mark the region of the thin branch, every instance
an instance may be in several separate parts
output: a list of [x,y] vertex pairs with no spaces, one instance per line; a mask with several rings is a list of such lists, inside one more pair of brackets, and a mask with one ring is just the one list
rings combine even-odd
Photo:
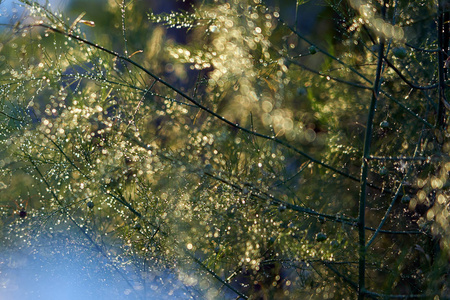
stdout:
[[[371,160],[390,161],[422,161],[429,162],[433,161],[438,162],[442,161],[444,157],[441,156],[436,156],[430,157],[432,156],[426,157],[405,157],[399,156],[401,157],[383,156],[371,156],[367,159]],[[445,157],[445,158],[449,159],[449,157]]]
[[[287,209],[298,212],[336,222],[348,225],[354,227],[358,227],[357,219],[347,217],[328,214],[318,212],[312,209],[289,203],[278,198],[274,196],[269,193],[260,191],[253,187],[250,196],[252,198],[265,201],[270,200],[271,202],[270,204],[278,207],[282,205]],[[241,186],[223,178],[219,177],[208,171],[207,170],[204,174],[233,188],[234,189],[244,193],[244,188]],[[384,230],[380,230],[379,233],[392,234],[425,234],[421,231],[400,231]],[[366,225],[365,230],[372,231],[376,231],[376,228],[368,227]],[[243,183],[243,185],[248,186],[253,186],[248,183]]]
[[[256,192],[251,194],[251,197],[266,201],[271,200],[273,205],[279,206],[284,205],[288,209],[299,212],[308,214],[348,225],[355,227],[357,226],[357,220],[352,218],[321,213],[308,208],[292,204],[279,199],[268,193],[257,190],[251,183],[243,183],[244,186],[251,187]],[[243,193],[243,187],[239,185],[217,176],[211,172],[207,171],[201,171],[202,174],[205,174],[216,180],[220,181]],[[154,148],[133,136],[126,134],[123,135],[128,138],[128,140],[143,148],[143,149],[155,151]],[[406,231],[392,230],[380,230],[380,233],[391,234],[425,234],[424,232],[417,230]],[[158,155],[167,160],[173,161],[173,159],[159,152]],[[366,230],[374,231],[377,229],[370,227],[365,227]],[[198,169],[193,171],[199,173]]]
[[408,43],[405,43],[405,45],[413,49],[421,52],[432,53],[437,53],[440,51],[437,49],[424,49],[413,45]]
[[208,108],[179,89],[173,86],[161,78],[157,76],[136,62],[125,56],[96,44],[93,43],[83,38],[39,22],[38,24],[30,26],[35,27],[42,27],[54,32],[61,34],[79,41],[114,56],[131,64],[143,71],[157,81],[173,90],[175,92],[204,111],[230,126],[247,133],[264,139],[272,141],[285,147],[307,158],[313,162],[349,179],[359,182],[359,178],[344,172],[322,161],[317,159],[293,146],[289,143],[274,136],[270,136],[256,132],[241,126],[238,124],[224,118],[224,117]]
[[212,270],[206,266],[196,257],[191,253],[186,250],[184,252],[195,262],[198,264],[205,270],[215,278],[228,288],[234,292],[241,297],[245,299],[249,299],[249,297],[240,292],[224,280]]
[[6,113],[2,111],[0,111],[0,115],[1,114],[9,118],[10,119],[21,122],[23,122],[23,120],[21,120],[9,115]]
[[[312,42],[293,28],[286,23],[280,18],[277,19],[287,27],[295,34],[300,38],[309,44],[315,46],[317,51],[322,53],[342,65],[348,68],[356,74],[365,80],[367,83],[372,84],[372,81],[370,80],[354,68],[326,51],[317,46]],[[423,90],[427,90],[435,88],[439,85],[438,84],[427,86],[419,86],[412,83],[402,75],[400,71],[392,65],[392,63],[385,58],[384,58],[387,63],[407,84],[416,89]],[[424,120],[405,106],[403,105],[394,98],[385,92],[381,90],[383,94],[387,96],[392,100],[398,104],[404,109],[405,109],[411,114],[415,117],[420,119],[422,122],[426,122],[427,125],[432,128],[434,127],[425,120]]]
[[[56,195],[48,182],[40,171],[35,163],[31,157],[25,153],[24,153],[28,158],[46,185],[55,200],[63,209],[69,218],[83,233],[102,255],[109,260],[109,257],[103,251],[93,240],[82,228],[71,215],[70,215]],[[161,231],[159,226],[151,222],[134,208],[123,196],[120,191],[118,196],[106,191],[103,187],[101,187],[102,191],[107,195],[113,198],[117,201],[123,205],[132,213],[140,219],[146,222],[156,229],[154,235],[159,231],[162,235],[168,237],[167,233]],[[201,263],[196,257],[189,253],[190,252],[185,251],[186,254],[197,263],[208,271],[212,275],[230,289],[243,298],[247,299],[248,297],[238,291],[222,279],[216,274]],[[50,139],[55,147],[59,150],[68,161],[73,166],[81,173],[84,173],[79,169],[78,169],[71,159],[66,155],[61,147],[57,143]],[[128,281],[116,266],[112,264],[113,268],[122,275],[128,284],[134,289]],[[149,147],[145,146],[146,150]]]
[[412,88],[420,90],[428,90],[437,88],[439,85],[438,83],[430,85],[424,86],[417,85],[413,83],[409,80],[402,74],[400,70],[399,70],[394,66],[392,62],[385,57],[384,60],[387,64],[406,84]]
[[424,119],[422,118],[408,107],[403,104],[387,92],[382,89],[380,89],[380,93],[381,93],[393,101],[402,108],[405,109],[408,113],[421,122],[426,125],[430,128],[434,128],[434,126]]
[[375,239],[380,231],[382,227],[385,223],[394,205],[398,198],[400,192],[405,182],[407,177],[412,169],[411,165],[409,169],[409,171],[404,177],[402,181],[399,185],[397,189],[396,194],[394,195],[390,204],[377,228],[375,232],[367,243],[366,246],[366,252],[368,249]]
[[446,62],[448,54],[449,32],[449,13],[443,11],[442,2],[438,0],[438,44],[439,49],[438,56],[438,64],[439,86],[439,94],[437,116],[437,128],[442,129],[445,123],[445,107],[444,103],[446,103],[445,94],[445,90],[446,86],[445,82],[447,73]]
[[300,170],[293,175],[288,178],[285,180],[279,183],[272,185],[274,187],[282,186],[282,185],[286,184],[286,183],[294,178],[300,174],[310,165],[311,161],[306,161],[308,162],[303,163],[301,167],[300,166]]
[[350,65],[346,63],[340,59],[334,56],[327,51],[319,47],[299,32],[285,22],[279,17],[277,19],[293,33],[310,45],[315,47],[316,51],[323,53],[325,55],[340,64],[349,69],[363,79],[368,83],[371,84],[371,80]]
[[66,159],[77,171],[88,179],[90,178],[80,169],[79,168],[68,156],[63,150],[52,138],[45,134],[44,135],[45,137],[51,141],[51,142],[60,152]]
[[[366,290],[365,293],[366,295],[379,298],[388,299],[416,299],[420,298],[433,299],[438,295],[434,294],[405,294],[401,295],[387,294],[382,294],[369,291]],[[449,297],[441,296],[440,295],[438,299],[443,299],[447,300],[450,299]]]
[[[101,78],[100,80],[107,83],[114,85],[117,85],[130,88],[147,94],[151,96],[155,96],[165,100],[168,100],[175,103],[191,107],[197,107],[197,106],[171,98],[167,96],[164,96],[155,92],[152,92],[147,89],[141,88],[135,85],[109,80],[105,78]],[[100,79],[94,76],[87,76],[82,74],[78,74],[78,76],[64,74],[60,76],[63,78],[85,79],[86,79],[98,81]]]
[[346,84],[353,87],[370,90],[373,88],[362,84],[344,80],[330,75],[324,74],[323,72],[315,70],[306,66],[306,65],[300,63],[294,60],[290,59],[288,61],[302,68],[303,69],[315,74],[322,76],[320,77],[324,77],[328,80],[332,80],[337,82]]
[[[381,37],[378,54],[378,61],[376,71],[375,81],[373,87],[373,91],[368,116],[365,135],[362,161],[361,180],[358,226],[359,230],[359,270],[358,293],[358,299],[360,300],[364,299],[365,283],[366,253],[365,230],[365,216],[367,192],[367,185],[369,166],[368,159],[370,156],[370,150],[372,139],[373,122],[378,98],[380,92],[381,76],[383,65],[383,56],[385,43],[383,38]],[[386,1],[384,1],[382,8],[382,15],[384,20],[386,12]]]
[[125,275],[111,260],[108,254],[104,252],[101,248],[86,231],[82,228],[65,207],[58,197],[55,193],[53,189],[45,177],[42,173],[37,165],[29,154],[23,152],[28,158],[30,162],[46,186],[48,190],[52,196],[58,204],[63,210],[65,214],[75,226],[79,230],[82,232],[82,233],[94,247],[97,251],[99,253],[105,258],[114,269],[125,281],[134,292],[140,297],[132,284]]
[[338,271],[333,265],[328,263],[324,261],[322,261],[322,264],[332,271],[334,273],[345,282],[351,286],[355,291],[358,291],[358,285],[352,280],[345,275]]

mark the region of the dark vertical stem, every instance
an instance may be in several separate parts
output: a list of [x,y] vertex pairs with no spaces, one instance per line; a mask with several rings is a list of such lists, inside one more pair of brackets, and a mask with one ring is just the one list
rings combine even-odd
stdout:
[[[365,293],[365,279],[366,257],[365,217],[365,215],[367,192],[367,185],[368,187],[367,179],[369,167],[370,150],[372,139],[373,122],[375,114],[377,100],[380,92],[380,84],[382,71],[384,50],[385,45],[384,38],[380,36],[380,43],[378,53],[378,59],[376,71],[376,76],[373,88],[367,123],[366,128],[362,162],[361,179],[358,223],[359,243],[359,266],[358,299],[364,299]],[[382,11],[383,20],[386,13],[386,3],[383,4]]]
[[438,54],[439,88],[439,99],[437,117],[437,128],[442,129],[445,123],[445,107],[444,103],[445,99],[445,81],[447,78],[447,59],[448,59],[450,27],[449,21],[450,19],[448,10],[450,5],[448,0],[440,0],[438,6],[438,41],[439,49]]

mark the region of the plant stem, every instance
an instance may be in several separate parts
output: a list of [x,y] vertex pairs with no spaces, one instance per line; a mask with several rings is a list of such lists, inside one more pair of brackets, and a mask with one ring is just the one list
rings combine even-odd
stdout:
[[[380,85],[383,62],[383,54],[385,45],[384,38],[380,37],[380,43],[379,48],[375,82],[374,82],[372,95],[366,129],[365,136],[363,154],[362,162],[360,195],[358,224],[359,238],[359,280],[358,299],[364,299],[365,291],[365,278],[366,256],[365,222],[365,215],[367,192],[367,180],[369,168],[370,150],[372,138],[373,123],[377,101],[380,91]],[[382,11],[383,17],[385,13],[385,5],[384,4]]]
[[439,85],[439,99],[437,115],[437,128],[441,130],[445,123],[445,108],[444,104],[445,100],[445,90],[446,84],[445,84],[447,69],[446,67],[448,54],[449,30],[449,13],[444,11],[442,1],[439,1],[438,6],[438,48],[438,63]]

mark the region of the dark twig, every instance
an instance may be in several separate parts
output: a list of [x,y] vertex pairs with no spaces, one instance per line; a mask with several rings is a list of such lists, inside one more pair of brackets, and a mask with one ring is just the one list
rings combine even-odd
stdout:
[[[278,207],[283,206],[287,209],[294,211],[321,218],[335,222],[345,224],[354,227],[358,227],[357,219],[351,218],[344,216],[333,215],[324,213],[318,212],[312,209],[289,203],[278,198],[274,196],[267,192],[263,192],[253,187],[250,193],[250,197],[260,200],[265,201],[269,200],[270,204]],[[204,174],[233,188],[234,189],[244,193],[244,188],[240,185],[232,182],[226,179],[219,177],[211,172],[207,171]],[[424,234],[424,232],[418,231],[403,231],[383,230],[379,230],[380,233],[391,234]],[[376,231],[376,228],[368,227],[366,225],[365,230],[372,231]],[[245,186],[250,186],[252,185],[244,183]]]
[[445,123],[445,103],[447,102],[445,98],[445,94],[447,71],[448,70],[447,65],[449,41],[449,19],[449,12],[443,11],[442,5],[442,1],[438,1],[438,45],[439,49],[438,56],[439,87],[439,95],[437,115],[437,128],[442,129]]
[[65,207],[56,194],[54,190],[30,155],[24,152],[23,152],[28,158],[30,162],[46,186],[53,198],[63,210],[64,213],[75,226],[86,238],[94,247],[98,253],[100,253],[109,263],[113,268],[125,281],[131,289],[133,291],[137,294],[137,292],[132,284],[125,275],[111,260],[109,256],[93,239],[73,217]]
[[315,163],[324,167],[338,174],[355,181],[359,182],[359,178],[344,172],[320,160],[313,157],[305,152],[300,150],[289,143],[274,136],[270,136],[256,132],[241,126],[225,118],[224,117],[208,108],[179,89],[173,86],[164,80],[154,74],[136,62],[125,56],[96,44],[93,43],[83,38],[42,23],[33,26],[39,26],[74,39],[114,56],[131,64],[138,68],[162,84],[170,88],[175,92],[204,111],[230,126],[247,133],[267,140],[270,140],[287,148],[301,155]]
[[324,73],[320,71],[317,71],[311,68],[307,67],[307,66],[289,58],[289,62],[298,66],[305,70],[309,71],[310,72],[322,76],[320,77],[324,77],[328,80],[332,80],[341,83],[347,84],[347,85],[361,89],[367,89],[371,91],[372,87],[366,86],[360,83],[353,82],[344,80],[340,78],[329,75]]
[[440,51],[437,49],[424,49],[413,45],[408,43],[405,43],[405,45],[415,50],[422,52],[431,53],[436,53]]
[[397,69],[391,61],[385,57],[384,60],[386,63],[404,82],[405,83],[412,88],[420,90],[428,90],[437,88],[439,85],[438,83],[430,85],[425,86],[417,85],[413,83],[404,76],[399,69]]
[[[385,43],[383,37],[380,42],[378,54],[378,61],[376,70],[376,74],[368,116],[365,135],[362,161],[361,180],[358,226],[359,230],[359,270],[358,293],[358,299],[360,300],[364,299],[365,287],[366,252],[365,223],[365,216],[367,192],[367,185],[369,166],[368,158],[370,157],[370,150],[372,139],[373,121],[374,119],[376,106],[380,90],[381,79],[383,64],[384,49]],[[382,9],[382,16],[385,17],[386,11],[386,2],[385,0]]]

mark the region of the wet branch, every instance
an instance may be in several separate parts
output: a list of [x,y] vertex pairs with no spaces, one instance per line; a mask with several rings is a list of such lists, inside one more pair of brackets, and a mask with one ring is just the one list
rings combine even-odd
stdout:
[[[360,300],[364,300],[365,290],[365,280],[366,258],[365,216],[367,192],[367,184],[369,168],[370,149],[372,140],[373,121],[374,121],[376,106],[380,90],[381,79],[383,64],[384,47],[385,45],[384,39],[381,39],[379,47],[376,74],[368,116],[365,135],[362,161],[361,180],[358,226],[359,230],[359,265],[358,298]],[[384,2],[382,9],[382,15],[384,19],[386,11],[386,2]]]

